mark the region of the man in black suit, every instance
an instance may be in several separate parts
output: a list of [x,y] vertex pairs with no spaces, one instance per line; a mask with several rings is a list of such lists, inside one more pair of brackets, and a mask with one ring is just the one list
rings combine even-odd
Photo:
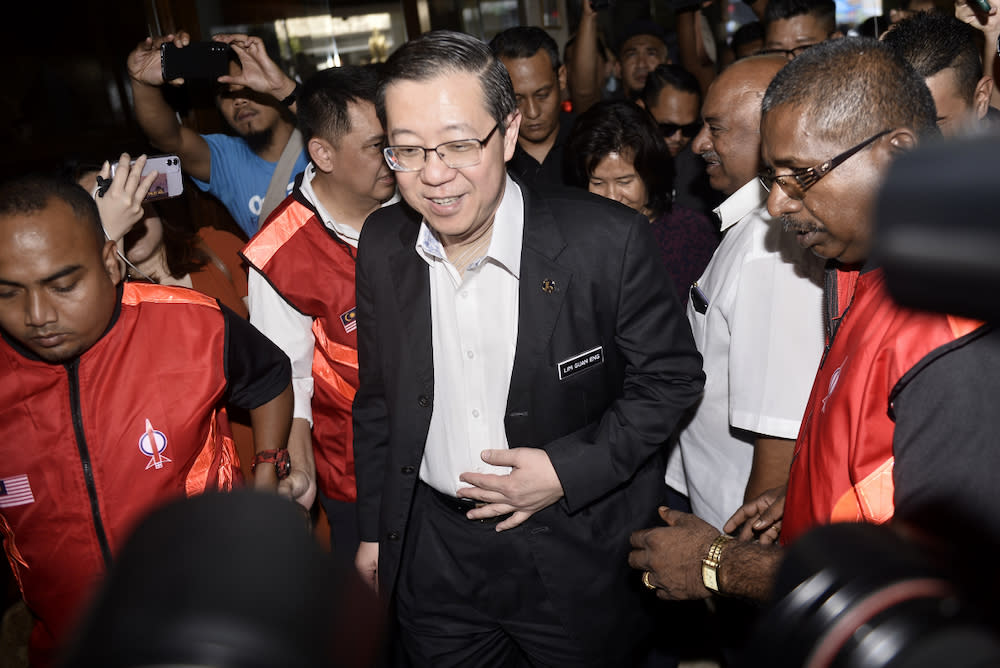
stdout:
[[515,150],[520,120],[509,75],[484,43],[461,33],[431,32],[402,46],[387,62],[376,105],[386,125],[389,146],[384,151],[405,202],[372,214],[362,230],[357,270],[360,387],[354,402],[355,452],[362,543],[356,561],[359,573],[393,603],[403,648],[415,664],[439,666],[548,665],[629,666],[644,635],[641,584],[626,565],[629,530],[645,525],[655,511],[664,468],[663,446],[684,411],[698,398],[703,384],[701,360],[667,274],[659,260],[645,218],[613,202],[573,190],[541,200],[528,186],[510,179],[504,166]]

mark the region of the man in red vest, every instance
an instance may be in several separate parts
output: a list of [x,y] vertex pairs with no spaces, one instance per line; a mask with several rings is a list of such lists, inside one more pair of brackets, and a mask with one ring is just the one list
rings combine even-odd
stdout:
[[395,195],[395,180],[382,155],[384,129],[375,112],[376,73],[369,67],[348,66],[320,71],[305,82],[297,104],[299,124],[310,158],[309,166],[297,179],[292,194],[282,202],[242,252],[250,266],[249,293],[251,322],[283,350],[291,359],[295,403],[294,418],[288,446],[291,454],[296,499],[305,507],[311,507],[317,491],[330,524],[332,548],[336,554],[352,560],[359,542],[355,505],[356,497],[353,451],[352,402],[358,383],[355,307],[355,263],[359,233],[368,215]]
[[[288,457],[284,449],[291,420],[290,370],[286,357],[246,321],[207,296],[189,289],[141,283],[122,283],[114,242],[106,240],[94,200],[78,184],[33,176],[0,186],[0,530],[10,566],[36,622],[30,644],[32,665],[47,665],[54,649],[64,642],[93,590],[134,527],[150,511],[169,500],[215,490],[228,490],[240,483],[240,468],[224,408],[227,401],[250,411],[257,447],[253,488],[278,491]],[[158,562],[149,563],[149,578],[157,578]]]
[[[811,527],[834,522],[886,522],[920,496],[920,486],[961,485],[924,457],[924,470],[910,462],[904,475],[893,464],[901,451],[932,452],[948,445],[939,441],[941,430],[958,429],[968,421],[966,396],[976,392],[976,378],[951,372],[958,352],[989,332],[980,322],[899,307],[885,290],[883,270],[870,258],[873,201],[893,157],[937,133],[934,101],[919,75],[883,45],[864,40],[832,40],[804,52],[777,74],[764,97],[761,127],[763,162],[768,168],[760,180],[770,188],[768,209],[803,246],[830,260],[825,291],[827,344],[808,402],[796,445],[786,493],[780,488],[742,506],[723,529],[733,533],[743,525],[737,541],[693,516],[662,508],[661,516],[668,526],[633,533],[630,565],[643,571],[644,583],[662,598],[705,598],[713,592],[766,599],[782,556],[781,547],[769,544],[780,530],[780,541],[787,545]],[[913,380],[931,374],[938,379],[933,416],[936,429],[922,429],[928,411],[911,408],[928,403],[928,392]],[[989,508],[988,494],[983,495],[981,507]],[[743,542],[758,535],[760,542]]]

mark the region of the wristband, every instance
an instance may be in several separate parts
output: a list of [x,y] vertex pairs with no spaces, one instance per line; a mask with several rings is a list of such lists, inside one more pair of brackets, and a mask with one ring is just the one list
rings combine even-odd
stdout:
[[282,480],[288,476],[291,470],[290,457],[287,449],[284,448],[275,450],[266,450],[256,453],[251,462],[251,473],[254,473],[258,464],[263,463],[270,463],[274,465],[277,479]]
[[280,101],[281,104],[287,107],[289,107],[297,101],[297,98],[301,90],[301,84],[296,81],[295,86],[292,92],[287,96]]

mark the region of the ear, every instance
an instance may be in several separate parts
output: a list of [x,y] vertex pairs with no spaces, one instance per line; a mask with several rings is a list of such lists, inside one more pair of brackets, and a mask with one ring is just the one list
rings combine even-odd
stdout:
[[522,117],[519,110],[516,110],[510,114],[506,120],[506,129],[504,133],[504,161],[507,162],[512,158],[516,147],[520,124]]
[[333,153],[337,150],[331,143],[319,137],[312,137],[307,144],[307,148],[309,156],[312,161],[321,172],[328,173],[332,172],[333,166]]
[[102,260],[107,274],[112,283],[116,285],[122,280],[122,272],[118,257],[116,253],[116,242],[108,240],[104,245],[102,252]]
[[558,86],[560,90],[567,90],[567,71],[565,65],[560,65],[557,71],[557,80]]
[[888,144],[890,152],[890,157],[894,158],[900,154],[911,150],[917,146],[918,140],[914,132],[908,128],[903,127],[895,130],[888,135]]
[[984,118],[989,108],[994,86],[994,82],[992,76],[985,76],[980,79],[975,89],[973,97],[973,108],[976,118],[980,120]]

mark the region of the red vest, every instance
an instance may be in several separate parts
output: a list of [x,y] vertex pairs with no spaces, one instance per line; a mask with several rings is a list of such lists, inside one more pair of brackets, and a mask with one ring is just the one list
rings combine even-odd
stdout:
[[896,304],[885,290],[883,270],[878,269],[864,273],[837,271],[827,289],[827,300],[835,296],[836,306],[831,306],[830,325],[840,324],[828,341],[828,347],[817,373],[795,447],[795,452],[790,474],[781,533],[781,541],[787,545],[812,526],[836,522],[861,522],[883,523],[893,517],[893,443],[894,423],[890,415],[889,397],[898,381],[928,353],[976,329],[982,322],[905,308]]
[[242,255],[296,311],[313,318],[312,330],[315,340],[312,368],[314,382],[312,439],[316,464],[318,487],[330,498],[352,502],[356,500],[353,447],[352,402],[359,383],[355,310],[355,253],[353,248],[336,238],[311,208],[293,196],[284,201],[244,249]]
[[[225,324],[216,301],[189,289],[129,283],[124,285],[120,313],[112,329],[75,361],[62,365],[31,360],[0,341],[0,523],[8,559],[27,603],[38,618],[32,637],[32,652],[42,652],[65,637],[90,592],[135,525],[155,507],[172,498],[216,489],[227,490],[242,477],[221,401],[227,386],[224,371]],[[157,563],[149,563],[149,577],[156,578]]]

